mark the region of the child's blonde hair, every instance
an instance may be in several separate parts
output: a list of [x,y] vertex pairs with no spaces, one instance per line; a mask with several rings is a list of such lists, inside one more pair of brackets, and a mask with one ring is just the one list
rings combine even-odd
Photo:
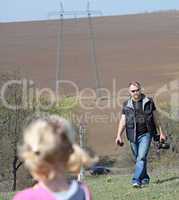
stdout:
[[52,116],[43,117],[38,119],[34,121],[25,129],[23,137],[23,144],[19,149],[19,153],[20,157],[24,160],[26,166],[34,176],[34,173],[37,179],[51,179],[56,175],[53,173],[51,173],[55,167],[59,166],[59,164],[64,167],[65,171],[71,172],[77,174],[78,174],[82,165],[89,166],[96,162],[98,158],[92,158],[74,142],[74,131],[70,123],[65,119],[56,115],[50,115]]

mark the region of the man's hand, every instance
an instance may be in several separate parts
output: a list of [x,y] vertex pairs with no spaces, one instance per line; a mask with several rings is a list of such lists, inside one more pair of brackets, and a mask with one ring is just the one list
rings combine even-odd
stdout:
[[157,110],[156,109],[153,113],[155,124],[158,130],[159,130],[160,136],[160,142],[166,141],[167,138],[165,133],[163,131],[162,125],[159,118],[159,114]]
[[122,146],[124,145],[124,142],[122,137],[121,136],[117,136],[116,141],[115,141],[117,145]]
[[160,142],[165,141],[166,141],[167,137],[166,138],[166,133],[165,135],[162,131],[160,134]]
[[122,134],[125,128],[126,122],[126,118],[124,114],[122,114],[119,124],[118,129],[117,136],[115,142],[117,145],[122,146],[124,145],[124,143],[123,139]]

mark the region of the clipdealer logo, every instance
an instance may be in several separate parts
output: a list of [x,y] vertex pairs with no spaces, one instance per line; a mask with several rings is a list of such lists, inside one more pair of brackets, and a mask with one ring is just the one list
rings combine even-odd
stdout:
[[[116,79],[114,78],[112,81],[112,89],[104,88],[98,88],[98,93],[102,94],[98,97],[96,90],[92,88],[84,88],[80,90],[78,86],[75,82],[69,80],[65,80],[57,81],[55,85],[55,90],[48,88],[39,88],[35,87],[34,81],[25,79],[19,80],[10,80],[4,83],[1,89],[1,101],[3,105],[7,108],[12,110],[23,109],[33,109],[34,103],[35,99],[35,106],[39,109],[48,110],[54,106],[58,106],[61,101],[66,96],[61,93],[61,88],[69,88],[72,92],[71,97],[74,99],[68,104],[63,106],[62,109],[68,109],[72,108],[76,105],[79,105],[85,112],[91,111],[94,109],[104,110],[109,109],[115,109],[120,110],[124,101],[128,98],[128,88],[123,88],[117,89]],[[179,80],[174,80],[157,89],[157,90],[154,94],[154,98],[156,105],[158,111],[164,116],[175,121],[179,121]],[[21,97],[20,105],[14,104],[10,101],[8,101],[8,93],[13,87],[20,88],[20,92],[17,94]],[[167,109],[161,105],[158,101],[164,93],[169,98],[164,100],[163,102],[167,103]],[[43,100],[45,98],[48,100],[45,104]]]
[[[10,80],[4,83],[1,89],[1,100],[3,104],[6,108],[14,110],[19,109],[33,109],[34,103],[33,105],[35,99],[36,106],[40,109],[47,110],[58,104],[62,100],[64,96],[61,92],[61,88],[69,87],[73,91],[71,96],[73,97],[73,102],[69,105],[64,106],[63,109],[68,109],[72,108],[76,103],[83,109],[87,111],[93,110],[95,108],[102,110],[105,109],[111,109],[121,108],[122,102],[127,98],[127,94],[128,88],[123,88],[117,91],[116,79],[112,79],[112,91],[107,88],[100,88],[96,91],[95,89],[91,88],[84,88],[80,90],[77,84],[73,81],[65,80],[57,81],[55,86],[55,90],[48,88],[39,88],[35,87],[34,81],[25,79],[20,80]],[[21,101],[20,105],[11,104],[8,100],[7,95],[9,90],[13,88],[13,87],[20,88],[19,96],[20,94]],[[43,102],[44,97],[48,100],[48,104]],[[99,97],[97,94],[97,92],[101,94]]]

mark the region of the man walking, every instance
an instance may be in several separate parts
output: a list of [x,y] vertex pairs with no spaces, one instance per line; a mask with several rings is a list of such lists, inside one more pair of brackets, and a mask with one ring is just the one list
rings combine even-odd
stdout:
[[167,139],[164,133],[163,133],[155,106],[155,105],[152,99],[144,95],[141,91],[141,86],[139,82],[131,82],[129,85],[129,90],[130,98],[126,101],[125,101],[123,105],[121,118],[119,124],[118,131],[116,139],[116,144],[123,146],[124,141],[123,140],[123,133],[126,128],[127,139],[129,140],[131,149],[136,162],[134,173],[132,180],[132,185],[135,187],[139,187],[144,184],[149,184],[150,178],[147,172],[147,156],[149,151],[152,138],[154,134],[157,134],[157,129],[160,134],[160,141]]

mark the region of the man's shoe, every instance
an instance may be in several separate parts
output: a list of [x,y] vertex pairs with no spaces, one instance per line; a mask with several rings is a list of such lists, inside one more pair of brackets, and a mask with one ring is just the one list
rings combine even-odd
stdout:
[[137,183],[134,183],[131,185],[135,188],[141,188],[141,184],[140,184],[136,182]]
[[141,182],[141,183],[143,186],[148,185],[149,185],[149,181],[150,183],[149,179],[143,179]]

